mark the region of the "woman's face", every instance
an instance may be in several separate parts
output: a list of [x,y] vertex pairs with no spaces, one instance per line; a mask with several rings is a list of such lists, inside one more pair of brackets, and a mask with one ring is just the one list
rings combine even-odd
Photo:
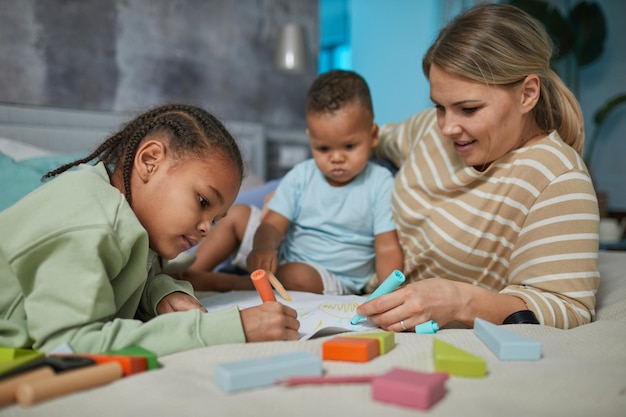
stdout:
[[[528,78],[512,87],[492,86],[451,75],[432,65],[429,76],[431,99],[436,104],[438,124],[443,134],[453,141],[455,150],[465,163],[478,169],[484,169],[493,161],[526,144],[537,135],[537,128],[527,125],[531,119],[530,112],[536,100],[530,105],[527,86]],[[538,85],[538,80],[533,79]]]

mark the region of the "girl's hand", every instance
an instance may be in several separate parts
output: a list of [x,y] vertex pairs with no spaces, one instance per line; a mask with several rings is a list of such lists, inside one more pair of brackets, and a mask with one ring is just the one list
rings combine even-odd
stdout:
[[297,314],[295,310],[278,302],[266,302],[261,305],[244,309],[240,313],[243,327],[247,342],[256,342],[282,340],[297,340],[301,337],[298,331],[300,324],[297,318]]
[[157,312],[159,315],[178,311],[185,311],[195,309],[199,309],[204,312],[207,312],[206,308],[202,306],[197,299],[185,293],[179,292],[174,292],[163,297],[157,306]]

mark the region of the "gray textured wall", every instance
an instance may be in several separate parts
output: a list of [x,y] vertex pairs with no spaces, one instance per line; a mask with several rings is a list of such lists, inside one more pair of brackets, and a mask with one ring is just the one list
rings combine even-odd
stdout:
[[316,64],[312,59],[311,68],[307,74],[285,74],[273,69],[274,47],[281,25],[288,22],[300,23],[306,27],[313,58],[317,55],[318,19],[318,0],[0,0],[0,101],[4,102],[102,110],[126,111],[139,109],[166,101],[182,101],[202,105],[224,119],[260,122],[267,126],[286,127],[304,127],[304,96],[315,75]]

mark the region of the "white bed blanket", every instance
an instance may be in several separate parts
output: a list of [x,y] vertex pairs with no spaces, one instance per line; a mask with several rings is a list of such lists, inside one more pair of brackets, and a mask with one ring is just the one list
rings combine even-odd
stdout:
[[447,392],[444,398],[429,410],[423,412],[373,401],[370,384],[324,385],[291,387],[275,386],[232,393],[223,392],[213,381],[214,367],[220,363],[304,350],[321,356],[322,338],[304,341],[227,345],[203,348],[160,358],[161,369],[125,378],[106,386],[52,400],[27,408],[16,405],[0,409],[0,416],[46,416],[50,417],[87,416],[169,416],[312,416],[413,416],[417,415],[478,417],[491,416],[626,416],[626,252],[600,252],[600,265],[602,278],[597,309],[597,321],[568,331],[534,325],[518,325],[506,326],[512,331],[540,341],[542,345],[542,357],[539,361],[523,362],[507,362],[499,360],[469,329],[445,329],[435,335],[397,334],[395,349],[367,363],[323,361],[324,369],[328,375],[383,373],[394,366],[429,372],[433,370],[432,349],[433,337],[438,338],[486,359],[488,363],[488,375],[483,378],[452,377],[446,382]]

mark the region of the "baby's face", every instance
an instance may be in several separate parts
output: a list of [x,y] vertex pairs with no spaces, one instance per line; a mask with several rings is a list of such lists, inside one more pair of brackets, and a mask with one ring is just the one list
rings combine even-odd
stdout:
[[178,161],[171,156],[166,157],[159,165],[152,176],[133,187],[133,208],[139,220],[148,232],[151,248],[165,259],[171,259],[199,243],[216,221],[224,217],[236,198],[240,185],[240,177],[232,161],[220,153],[206,158],[187,158]]
[[373,122],[371,113],[367,111],[357,103],[351,103],[332,113],[307,113],[308,133],[310,140],[312,155],[318,168],[332,186],[341,186],[350,183],[365,167],[370,157],[371,151],[378,143],[378,128]]

